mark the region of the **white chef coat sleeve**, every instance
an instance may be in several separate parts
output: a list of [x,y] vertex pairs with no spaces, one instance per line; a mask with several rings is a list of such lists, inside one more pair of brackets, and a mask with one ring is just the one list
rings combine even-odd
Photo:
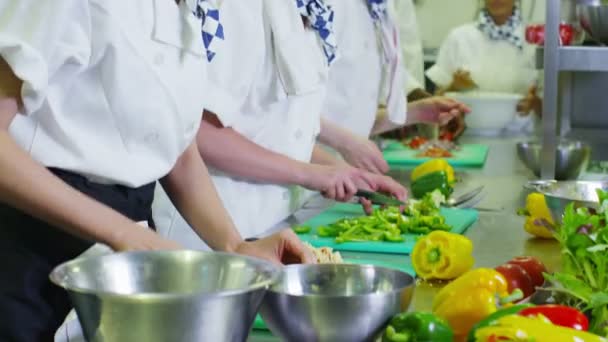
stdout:
[[460,43],[459,30],[453,30],[441,45],[438,53],[436,62],[432,67],[427,70],[426,74],[429,79],[438,86],[443,87],[448,86],[452,81],[454,73],[461,67],[462,59],[460,56],[461,45]]
[[21,94],[24,104],[24,114],[29,114],[39,109],[46,98],[46,94],[53,79],[65,79],[76,73],[88,64],[91,48],[89,2],[81,0],[54,0],[50,1],[30,0],[0,0],[0,56],[6,61],[13,71],[23,82]]
[[391,2],[399,28],[400,42],[404,64],[408,72],[406,76],[406,93],[410,93],[413,89],[424,89],[421,82],[424,82],[424,66],[423,49],[416,16],[415,7],[412,0],[402,0],[396,1],[394,0]]

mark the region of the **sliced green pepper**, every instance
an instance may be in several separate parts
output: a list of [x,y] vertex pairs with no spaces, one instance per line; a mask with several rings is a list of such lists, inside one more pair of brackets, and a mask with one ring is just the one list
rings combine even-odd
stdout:
[[417,312],[411,313],[401,313],[392,318],[383,335],[382,342],[389,342],[450,342],[454,340],[454,335],[452,330],[445,321],[430,313]]
[[310,232],[311,231],[311,227],[309,226],[297,226],[292,228],[295,233],[298,234],[305,234]]

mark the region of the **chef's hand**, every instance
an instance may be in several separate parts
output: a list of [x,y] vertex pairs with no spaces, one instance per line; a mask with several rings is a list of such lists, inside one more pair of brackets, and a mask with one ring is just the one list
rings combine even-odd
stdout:
[[447,124],[440,126],[440,138],[451,141],[453,141],[460,137],[464,132],[466,128],[465,118],[465,114],[462,113],[451,120]]
[[382,152],[374,142],[366,138],[351,134],[348,140],[344,142],[338,151],[347,163],[355,167],[377,174],[384,174],[389,171],[389,167],[383,156]]
[[542,100],[538,97],[537,92],[537,88],[535,85],[530,87],[526,95],[517,105],[517,111],[522,114],[528,115],[532,112],[541,115],[542,111]]
[[173,241],[164,238],[149,228],[133,223],[133,227],[125,227],[118,230],[113,236],[111,241],[106,242],[110,247],[116,251],[134,251],[157,250],[172,250],[183,249],[180,245]]
[[470,72],[462,69],[458,69],[453,75],[452,81],[449,86],[440,92],[454,91],[458,92],[459,91],[464,91],[473,89],[477,87],[470,74]]
[[439,96],[419,100],[408,104],[408,123],[412,124],[417,123],[436,123],[441,126],[445,126],[451,121],[458,118],[459,116],[470,112],[470,109],[464,104],[453,99]]
[[350,200],[356,193],[358,184],[364,185],[369,188],[374,186],[371,180],[370,173],[364,171],[351,166],[343,162],[335,165],[327,165],[311,164],[307,165],[306,179],[301,184],[305,187],[311,190],[318,191],[326,198],[343,202]]
[[[393,197],[401,201],[405,202],[408,197],[408,191],[404,186],[397,182],[392,178],[388,176],[382,175],[370,174],[370,179],[373,183],[373,188],[366,188],[366,184],[358,184],[358,189],[381,192]],[[372,213],[373,209],[372,202],[364,198],[359,198],[360,202],[362,205],[364,210],[368,215]]]
[[312,254],[303,244],[294,232],[290,229],[286,229],[265,238],[250,242],[243,242],[237,246],[235,252],[241,254],[248,255],[270,261],[277,264],[313,263],[317,262]]

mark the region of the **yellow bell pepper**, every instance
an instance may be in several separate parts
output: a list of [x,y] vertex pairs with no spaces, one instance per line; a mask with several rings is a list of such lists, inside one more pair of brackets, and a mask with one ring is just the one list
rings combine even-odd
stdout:
[[529,341],[540,342],[606,342],[606,339],[588,332],[553,325],[547,318],[540,316],[536,318],[532,318],[516,315],[510,315],[498,319],[495,324],[478,329],[475,333],[475,341],[482,342],[495,342],[504,341],[527,342]]
[[447,280],[456,278],[468,271],[472,268],[474,261],[472,254],[473,245],[470,239],[462,235],[437,230],[419,239],[414,248],[411,257],[413,265],[417,275],[423,279],[438,279]]
[[457,341],[462,341],[466,340],[467,335],[474,325],[496,311],[504,301],[508,303],[512,299],[518,299],[524,296],[518,291],[519,298],[510,298],[508,291],[508,285],[506,279],[499,273],[493,269],[485,268],[478,268],[468,272],[447,285],[438,292],[433,301],[433,313],[447,321],[453,329]]
[[547,225],[553,226],[554,222],[549,209],[548,209],[544,195],[539,193],[532,193],[527,196],[525,209],[520,211],[519,214],[526,217],[524,229],[529,233],[537,237],[550,239],[554,237],[553,233],[548,229]]
[[439,171],[443,171],[446,173],[448,181],[452,185],[455,181],[455,175],[454,170],[448,163],[445,159],[432,159],[416,167],[412,172],[411,177],[411,181],[413,182],[425,175],[435,172]]

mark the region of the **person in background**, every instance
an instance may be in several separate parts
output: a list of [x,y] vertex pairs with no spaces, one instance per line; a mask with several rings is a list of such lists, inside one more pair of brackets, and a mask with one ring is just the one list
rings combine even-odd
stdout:
[[[395,20],[398,24],[402,56],[405,67],[409,76],[406,83],[406,91],[408,102],[412,102],[434,96],[425,89],[424,60],[423,46],[421,41],[415,5],[413,0],[392,0],[389,4],[393,6],[395,15]],[[459,137],[465,130],[464,114],[462,112],[460,115],[441,128],[442,132],[449,132],[454,139]],[[416,125],[405,126],[395,130],[382,134],[383,137],[400,140],[412,135],[416,134]]]
[[476,21],[463,25],[452,30],[440,47],[436,64],[425,73],[439,88],[439,93],[475,90],[494,92],[517,93],[524,96],[517,106],[517,111],[522,115],[541,112],[541,102],[537,94],[536,84],[537,80],[537,72],[534,65],[535,51],[534,47],[525,41],[525,26],[522,19],[520,2],[515,0],[483,0],[480,4],[480,10]]
[[[411,77],[404,68],[399,38],[399,29],[394,18],[394,11],[387,0],[334,0],[329,2],[336,12],[335,28],[340,55],[331,68],[328,92],[323,111],[324,118],[321,131],[320,141],[338,152],[351,164],[377,173],[384,173],[388,171],[388,166],[384,160],[380,151],[369,138],[370,137],[408,125],[425,122],[444,125],[469,109],[455,100],[439,97],[430,97],[408,103],[406,97],[406,83],[410,83]],[[378,106],[384,107],[378,116]]]
[[126,2],[82,0],[43,1],[27,0],[0,0],[0,143],[0,268],[4,275],[0,284],[0,341],[18,342],[52,341],[55,331],[70,309],[67,293],[49,282],[48,275],[54,267],[81,254],[96,242],[107,244],[116,251],[174,249],[181,246],[136,223],[145,220],[151,225],[151,207],[155,183],[158,179],[180,211],[213,249],[247,254],[277,262],[296,261],[315,262],[293,233],[287,231],[257,242],[244,242],[219,200],[194,140],[207,94],[205,76],[208,58],[213,57],[217,40],[204,46],[200,41],[201,30],[219,40],[215,17],[204,15],[215,9],[207,1],[133,0]]
[[[302,206],[304,198],[302,187],[321,192],[325,197],[341,201],[349,200],[358,189],[382,190],[405,200],[406,190],[388,177],[363,171],[338,160],[316,145],[316,138],[320,129],[320,112],[326,89],[328,68],[332,67],[338,52],[332,33],[333,12],[322,1],[270,0],[224,0],[221,8],[225,25],[225,34],[232,39],[225,44],[222,57],[209,64],[206,110],[198,132],[198,146],[201,154],[211,167],[212,177],[224,204],[242,235],[246,237],[255,237],[267,234],[269,230]],[[191,248],[204,250],[205,244],[162,193],[158,193],[154,205],[154,216],[160,233]]]

